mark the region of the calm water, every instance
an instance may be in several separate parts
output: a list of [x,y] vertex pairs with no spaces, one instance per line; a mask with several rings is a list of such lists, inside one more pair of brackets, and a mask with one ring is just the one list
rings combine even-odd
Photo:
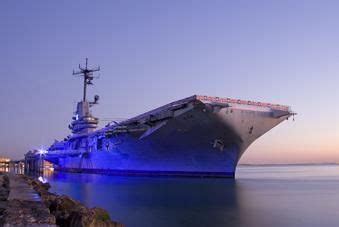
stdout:
[[112,219],[120,221],[128,227],[141,226],[256,226],[339,226],[339,166],[333,165],[320,165],[318,166],[257,166],[239,167],[237,173],[236,180],[224,179],[169,178],[133,177],[123,177],[87,174],[75,174],[55,173],[47,178],[52,186],[51,191],[56,193],[69,195],[91,207],[97,206],[102,207],[109,211]]

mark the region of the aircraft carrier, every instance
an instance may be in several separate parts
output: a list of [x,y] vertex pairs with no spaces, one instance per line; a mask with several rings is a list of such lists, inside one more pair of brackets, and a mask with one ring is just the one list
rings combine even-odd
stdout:
[[201,95],[194,95],[165,105],[127,120],[119,122],[111,122],[103,128],[97,129],[99,119],[92,115],[90,108],[98,103],[99,97],[95,96],[93,101],[88,101],[86,96],[87,86],[92,84],[94,78],[93,73],[101,69],[88,69],[86,58],[86,67],[79,66],[80,71],[72,73],[83,77],[83,96],[82,101],[78,102],[77,107],[69,127],[72,133],[61,141],[56,141],[46,150],[39,150],[36,154],[53,163],[55,168],[60,171],[80,172],[125,175],[150,175],[157,176],[162,175],[212,177],[234,177],[237,163],[250,144],[271,129],[294,114],[288,106],[268,103],[227,98],[213,97]]

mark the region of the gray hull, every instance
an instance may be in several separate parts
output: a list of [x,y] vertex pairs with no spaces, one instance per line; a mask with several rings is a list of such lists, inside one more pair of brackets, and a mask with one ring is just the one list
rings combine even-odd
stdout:
[[174,102],[116,125],[106,127],[93,133],[72,138],[59,149],[60,144],[56,144],[50,148],[45,158],[56,164],[57,169],[66,171],[136,175],[167,175],[190,176],[234,177],[235,170],[238,162],[245,150],[252,142],[287,118],[292,114],[286,106],[273,106],[269,104],[253,103],[236,100],[221,100],[217,98],[201,96],[193,96],[188,98]]

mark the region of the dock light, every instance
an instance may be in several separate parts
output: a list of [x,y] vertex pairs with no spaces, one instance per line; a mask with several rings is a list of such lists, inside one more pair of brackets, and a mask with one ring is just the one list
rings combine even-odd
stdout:
[[39,153],[40,155],[48,153],[48,151],[43,149],[39,149],[38,151],[38,155]]
[[38,180],[43,183],[47,183],[47,180],[45,179],[41,176],[40,177],[39,175]]

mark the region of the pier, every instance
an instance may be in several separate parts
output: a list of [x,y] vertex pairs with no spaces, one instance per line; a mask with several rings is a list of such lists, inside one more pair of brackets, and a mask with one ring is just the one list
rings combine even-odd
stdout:
[[43,175],[46,171],[54,171],[53,164],[45,160],[43,152],[42,152],[38,150],[32,150],[25,154],[24,165],[24,173],[27,174],[39,174]]

